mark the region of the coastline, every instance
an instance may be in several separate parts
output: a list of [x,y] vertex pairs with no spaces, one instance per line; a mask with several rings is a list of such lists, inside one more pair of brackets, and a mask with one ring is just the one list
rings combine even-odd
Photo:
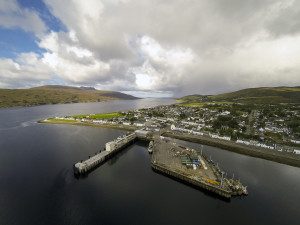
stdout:
[[65,102],[51,103],[39,104],[21,105],[10,105],[0,106],[0,110],[3,109],[13,109],[28,108],[42,106],[62,105],[80,104],[85,103],[100,103],[113,101],[124,100],[133,100],[131,99],[119,99],[115,98],[117,99],[104,99],[100,101],[88,101],[70,102]]
[[[260,148],[252,146],[248,146],[235,143],[236,142],[214,139],[209,137],[203,136],[199,136],[187,134],[177,133],[167,131],[162,133],[163,136],[196,143],[203,144],[208,146],[217,147],[222,149],[240,154],[272,161],[279,163],[288,165],[296,167],[300,167],[300,156],[296,155],[292,155],[288,153],[265,149]],[[93,127],[115,129],[129,131],[133,131],[139,129],[139,127],[123,125],[103,124],[94,124],[90,123],[57,121],[41,120],[37,123],[48,124],[63,124],[81,126],[88,126]]]
[[98,128],[104,128],[115,129],[129,131],[134,131],[138,129],[137,127],[122,125],[117,125],[99,124],[86,123],[78,122],[67,122],[51,121],[39,120],[38,123],[45,124],[62,124],[69,125],[82,126],[86,126]]

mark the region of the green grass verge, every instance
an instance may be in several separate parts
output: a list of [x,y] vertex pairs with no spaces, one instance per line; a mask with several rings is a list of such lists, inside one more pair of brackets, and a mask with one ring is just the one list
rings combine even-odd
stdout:
[[79,119],[87,118],[92,119],[110,119],[114,118],[121,117],[124,115],[122,114],[117,112],[114,112],[110,113],[103,113],[99,114],[83,115],[77,115],[73,116],[74,118]]
[[57,123],[55,122],[68,123],[74,123],[78,121],[75,120],[63,119],[49,118],[45,121],[48,122],[52,122]]

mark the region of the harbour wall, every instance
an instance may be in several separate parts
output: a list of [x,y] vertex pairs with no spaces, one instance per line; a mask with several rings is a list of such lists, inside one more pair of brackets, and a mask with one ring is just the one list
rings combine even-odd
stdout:
[[201,188],[214,193],[220,196],[228,199],[231,198],[232,194],[231,191],[228,191],[218,187],[210,185],[206,183],[190,178],[187,176],[176,171],[170,169],[162,165],[152,162],[151,161],[151,166],[154,171],[159,172],[166,175],[174,178],[194,186],[200,188]]
[[129,145],[133,144],[137,139],[136,133],[132,133],[128,135],[121,138],[124,138],[122,139],[117,139],[114,141],[108,143],[110,143],[115,142],[119,144],[113,146],[113,149],[103,151],[95,155],[84,161],[79,162],[73,165],[74,174],[77,175],[81,175],[85,174],[89,172],[112,157],[114,155]]

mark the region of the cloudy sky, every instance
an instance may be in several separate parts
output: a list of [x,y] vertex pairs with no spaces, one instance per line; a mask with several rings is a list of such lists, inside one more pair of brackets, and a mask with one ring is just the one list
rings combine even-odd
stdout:
[[0,0],[0,88],[21,88],[49,84],[58,84],[80,86],[93,86],[99,89],[115,90],[145,96],[179,96],[192,93],[211,94],[251,87],[262,86],[300,85],[300,1],[292,0],[121,0]]

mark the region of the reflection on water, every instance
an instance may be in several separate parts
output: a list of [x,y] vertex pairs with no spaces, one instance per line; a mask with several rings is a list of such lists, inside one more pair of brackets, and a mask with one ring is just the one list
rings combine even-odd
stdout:
[[[204,153],[211,156],[231,177],[233,173],[248,186],[249,196],[242,198],[234,198],[229,202],[225,202],[203,192],[152,171],[145,143],[139,142],[127,148],[115,157],[93,171],[85,179],[76,179],[73,174],[72,165],[79,160],[84,159],[103,148],[106,142],[123,134],[125,131],[76,126],[37,124],[32,121],[51,116],[55,114],[60,115],[99,112],[116,111],[167,103],[167,100],[137,100],[106,103],[42,106],[38,107],[0,110],[0,224],[134,224],[227,224],[298,224],[299,211],[300,187],[300,169],[264,160],[237,154],[212,147],[204,146]],[[200,148],[199,144],[183,142],[193,148]],[[16,126],[21,126],[16,129],[11,128]]]

